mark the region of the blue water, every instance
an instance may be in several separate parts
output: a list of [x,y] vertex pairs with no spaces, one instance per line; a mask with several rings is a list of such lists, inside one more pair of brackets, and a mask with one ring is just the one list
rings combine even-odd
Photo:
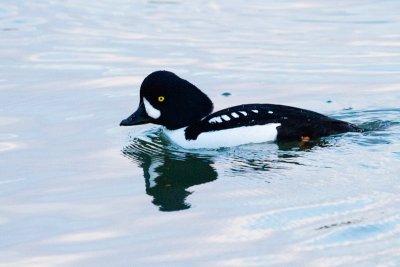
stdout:
[[[364,1],[225,1],[126,1],[20,1],[2,0],[0,8],[0,266],[339,266],[400,266],[400,112],[400,3],[394,0]],[[155,125],[143,125],[131,128],[118,127],[119,122],[137,108],[139,84],[148,73],[161,69],[170,70],[198,86],[214,100],[215,110],[242,103],[267,103],[286,104],[313,110],[360,125],[368,131],[328,137],[311,144],[255,144],[215,150],[185,150],[170,143]]]

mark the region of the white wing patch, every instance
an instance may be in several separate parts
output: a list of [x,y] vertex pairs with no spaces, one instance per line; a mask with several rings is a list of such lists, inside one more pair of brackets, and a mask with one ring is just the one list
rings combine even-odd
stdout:
[[269,114],[273,114],[273,111],[268,111]]
[[223,115],[221,116],[223,120],[228,121],[230,120],[230,117],[226,115]]
[[215,117],[211,119],[210,118],[209,123],[221,123],[222,121],[221,117]]
[[153,107],[150,103],[151,102],[148,102],[146,98],[143,98],[143,100],[145,108],[147,115],[154,119],[158,119],[161,115],[161,112],[157,109]]
[[256,113],[260,112],[257,110],[252,110],[252,112]]
[[234,112],[231,113],[232,117],[237,118],[240,116],[236,113]]
[[247,116],[247,112],[243,111],[238,111],[245,116]]

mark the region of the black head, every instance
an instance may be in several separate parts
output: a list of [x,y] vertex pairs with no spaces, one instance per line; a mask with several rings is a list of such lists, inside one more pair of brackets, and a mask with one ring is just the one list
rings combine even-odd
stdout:
[[173,130],[188,126],[197,121],[210,114],[213,109],[213,105],[210,99],[194,85],[171,72],[165,71],[156,71],[147,76],[142,83],[140,90],[140,101],[138,109],[129,117],[121,122],[120,126],[140,125],[138,124],[152,123],[162,125],[171,130]]

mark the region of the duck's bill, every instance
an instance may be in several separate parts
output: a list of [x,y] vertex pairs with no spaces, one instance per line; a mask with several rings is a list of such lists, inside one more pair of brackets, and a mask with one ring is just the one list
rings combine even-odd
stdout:
[[151,118],[148,116],[144,107],[143,103],[141,103],[136,111],[130,116],[128,118],[121,121],[120,126],[130,126],[144,124],[149,123],[151,122]]

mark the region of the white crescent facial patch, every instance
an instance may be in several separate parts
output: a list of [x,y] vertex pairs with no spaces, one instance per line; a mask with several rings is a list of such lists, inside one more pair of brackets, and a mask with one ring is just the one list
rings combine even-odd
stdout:
[[147,98],[143,98],[143,101],[147,115],[154,119],[158,119],[161,115],[161,112],[157,109],[152,106],[146,99]]

